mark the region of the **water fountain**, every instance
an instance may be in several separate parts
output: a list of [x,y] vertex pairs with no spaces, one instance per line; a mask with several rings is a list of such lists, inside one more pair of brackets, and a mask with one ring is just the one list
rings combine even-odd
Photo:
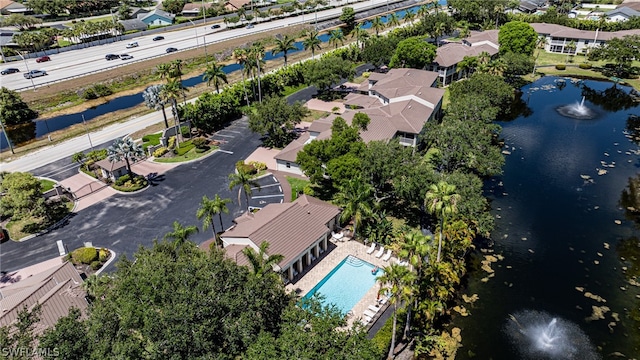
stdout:
[[593,119],[597,114],[591,109],[584,105],[585,97],[583,96],[581,101],[573,104],[561,106],[562,107],[557,108],[558,113],[566,117],[577,119]]
[[585,333],[575,324],[561,318],[555,317],[545,312],[531,310],[527,310],[510,315],[507,323],[503,329],[520,355],[520,359],[553,360],[568,359],[593,360],[600,359]]

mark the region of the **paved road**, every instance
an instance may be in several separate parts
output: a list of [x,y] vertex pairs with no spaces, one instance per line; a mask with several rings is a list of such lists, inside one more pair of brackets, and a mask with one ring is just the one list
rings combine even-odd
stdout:
[[[256,24],[253,29],[239,28],[225,31],[213,30],[208,26],[199,25],[194,27],[163,33],[165,40],[159,41],[151,41],[157,34],[145,35],[131,40],[119,41],[51,55],[51,61],[37,64],[34,59],[14,62],[2,67],[17,67],[21,72],[3,76],[2,80],[3,86],[13,90],[23,90],[72,77],[82,76],[108,69],[131,62],[166,55],[165,48],[174,47],[181,51],[203,46],[205,42],[209,44],[267,31],[310,22],[311,18],[315,19],[315,15],[307,14]],[[348,5],[358,12],[369,8],[404,0],[372,0]],[[340,14],[345,3],[341,3],[339,7],[316,12],[318,20],[334,18]],[[46,71],[49,75],[29,80],[24,78],[22,74],[27,73],[27,68],[31,70],[37,69]],[[107,53],[119,54],[126,53],[132,55],[135,59],[123,61],[119,59],[108,61],[104,58]],[[128,49],[124,46],[130,41],[135,41],[139,42],[139,47]]]
[[[130,195],[116,195],[86,209],[73,216],[66,225],[45,235],[20,243],[9,241],[0,245],[0,271],[10,271],[29,266],[54,257],[58,255],[56,240],[62,240],[69,250],[83,246],[84,242],[92,242],[94,246],[111,248],[120,256],[125,253],[130,257],[141,245],[150,246],[155,238],[160,239],[171,230],[173,221],[178,221],[184,225],[202,225],[195,216],[200,201],[203,195],[211,197],[217,194],[224,198],[231,198],[233,203],[229,204],[230,214],[222,214],[225,227],[231,226],[232,219],[240,215],[243,209],[237,206],[237,190],[232,192],[228,188],[228,174],[234,171],[235,162],[244,159],[260,145],[259,136],[249,132],[246,118],[232,123],[226,130],[235,132],[237,136],[227,138],[227,142],[221,146],[222,150],[209,157],[198,162],[183,165],[171,170],[165,174],[164,179],[141,193]],[[199,244],[210,238],[212,234],[210,229],[192,236],[193,241]],[[267,187],[264,194],[273,195],[276,187]],[[280,201],[278,197],[271,196],[260,200]],[[254,191],[254,198],[263,194],[259,191]],[[110,265],[107,271],[112,271],[114,265]],[[262,181],[272,181],[269,177]]]

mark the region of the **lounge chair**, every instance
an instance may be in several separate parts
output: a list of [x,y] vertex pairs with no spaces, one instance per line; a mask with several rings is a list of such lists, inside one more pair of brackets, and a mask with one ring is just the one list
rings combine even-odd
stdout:
[[384,251],[384,246],[381,246],[379,250],[374,256],[377,258],[379,258],[383,255]]
[[375,313],[377,313],[380,309],[380,307],[374,305],[370,305],[369,304],[368,309],[374,312]]
[[344,234],[342,233],[336,233],[332,231],[332,236],[335,240],[340,241],[341,241],[344,236]]
[[366,316],[372,318],[376,315],[375,313],[369,310],[365,310],[363,313],[365,317]]
[[364,326],[365,324],[365,326],[369,324],[369,321],[370,323],[372,319],[370,317],[364,316],[360,321]]
[[382,305],[386,304],[388,300],[389,299],[385,296],[383,297],[379,300],[379,304]]
[[387,252],[382,258],[383,261],[389,261],[389,258],[390,260],[392,254],[392,250],[390,249],[388,250],[387,251]]
[[370,247],[366,252],[367,254],[371,254],[375,251],[376,245],[376,244],[377,243],[373,242]]

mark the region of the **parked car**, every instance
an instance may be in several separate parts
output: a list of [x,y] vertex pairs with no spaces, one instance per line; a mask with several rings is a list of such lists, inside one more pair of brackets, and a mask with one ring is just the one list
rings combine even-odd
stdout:
[[112,60],[120,58],[120,55],[114,54],[107,54],[106,56],[105,54],[105,59],[108,60]]
[[211,26],[211,29],[217,29],[221,28],[221,25],[217,24],[215,24]]
[[250,25],[249,23],[246,27],[246,29],[250,29],[254,28],[254,25],[250,23]]
[[166,49],[166,53],[170,53],[178,51],[178,49],[173,47],[170,47]]
[[126,45],[126,48],[134,48],[139,46],[140,45],[136,42],[131,42]]
[[15,68],[5,68],[7,69],[3,69],[0,73],[3,75],[11,74],[14,73],[19,72],[19,69]]
[[32,78],[39,77],[47,75],[46,71],[40,70],[31,70],[23,75],[26,79],[30,79]]
[[43,56],[36,59],[36,61],[37,63],[46,62],[51,60],[49,56]]
[[126,60],[133,59],[133,56],[132,56],[128,54],[122,54],[121,56],[120,54],[120,58],[123,60]]
[[166,39],[162,36],[157,36],[153,38],[153,41],[156,41],[162,40]]

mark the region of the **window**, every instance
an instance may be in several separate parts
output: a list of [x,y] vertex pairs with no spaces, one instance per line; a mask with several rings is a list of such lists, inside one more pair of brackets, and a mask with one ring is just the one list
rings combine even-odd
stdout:
[[286,162],[286,166],[287,168],[291,168],[291,164],[288,162]]

